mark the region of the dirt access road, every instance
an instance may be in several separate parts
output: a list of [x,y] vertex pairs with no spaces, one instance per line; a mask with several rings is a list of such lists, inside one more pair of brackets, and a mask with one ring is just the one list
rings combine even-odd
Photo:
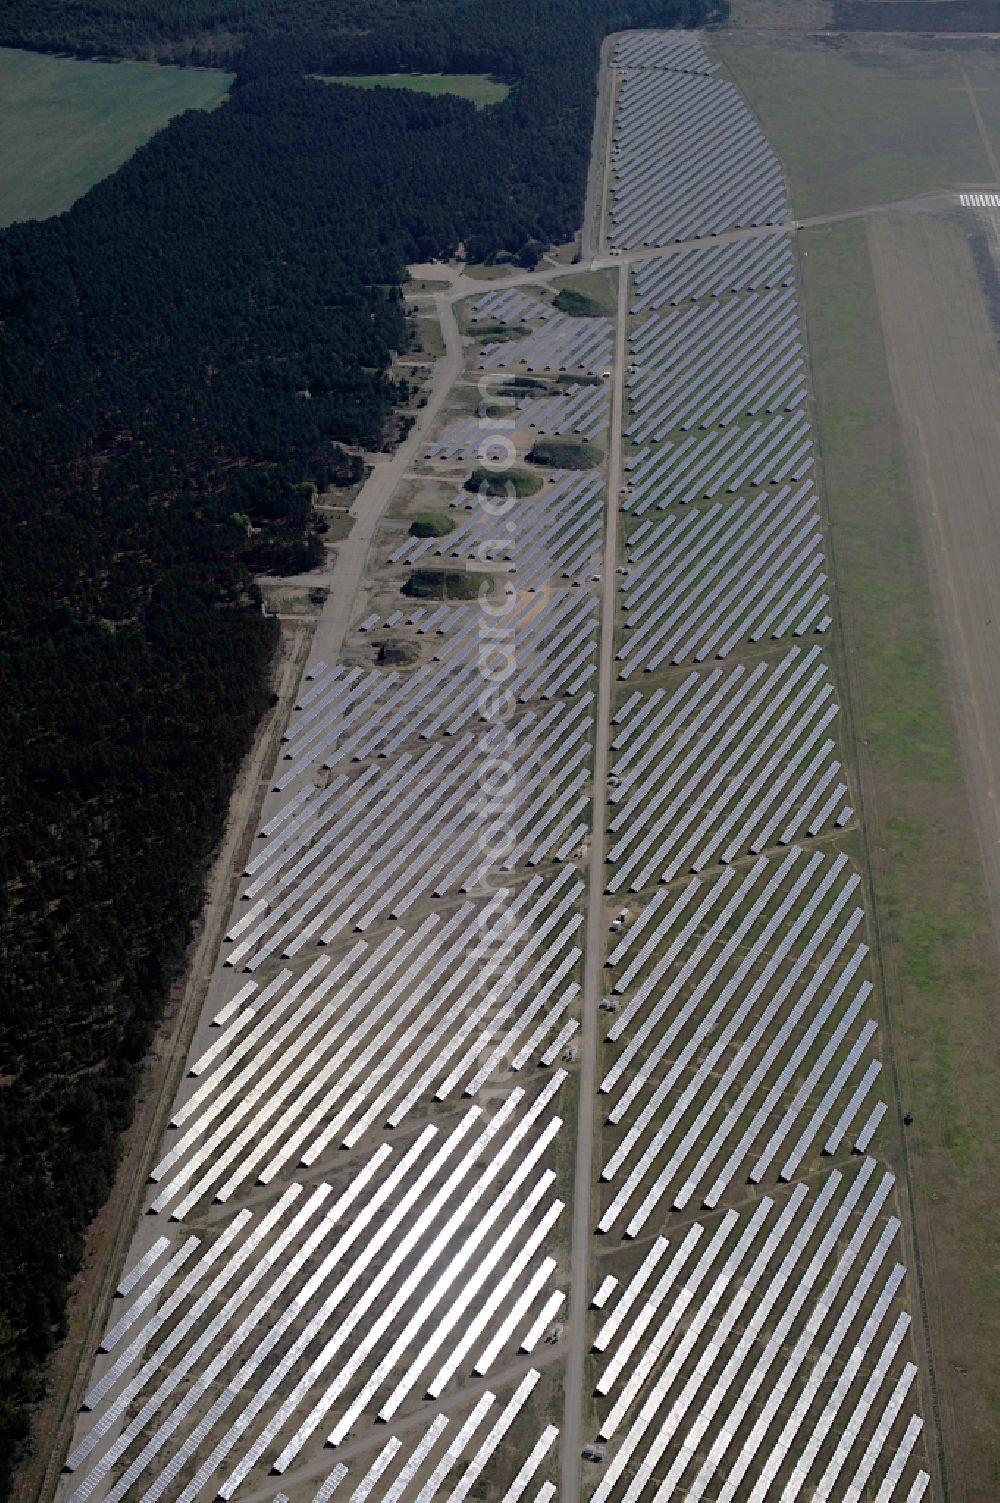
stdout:
[[389,457],[377,459],[351,508],[353,527],[347,538],[338,544],[335,566],[327,575],[309,575],[309,581],[329,587],[329,595],[315,629],[312,657],[332,664],[337,662],[348,630],[355,615],[355,605],[374,535],[402,478],[419,453],[451,387],[464,371],[462,341],[453,307],[454,295],[451,290],[435,295],[433,299],[445,344],[445,355],[436,361],[426,394],[426,405],[420,409],[408,436]]
[[574,1183],[569,1310],[564,1341],[566,1346],[565,1413],[561,1441],[562,1485],[560,1503],[579,1503],[581,1480],[581,1451],[585,1438],[582,1432],[587,1344],[586,1316],[591,1290],[592,1217],[591,1213],[598,1055],[598,1009],[602,990],[604,951],[607,928],[604,893],[608,771],[614,689],[615,609],[619,497],[622,485],[622,438],[628,316],[629,280],[625,267],[619,277],[601,599],[601,628],[590,851],[580,1043],[579,1101]]

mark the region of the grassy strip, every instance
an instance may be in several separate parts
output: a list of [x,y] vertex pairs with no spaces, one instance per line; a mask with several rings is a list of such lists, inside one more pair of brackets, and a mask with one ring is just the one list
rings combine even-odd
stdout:
[[427,355],[433,358],[440,358],[446,352],[439,321],[436,316],[417,317],[411,324],[412,333],[410,349],[414,353]]
[[[822,39],[785,35],[777,42],[734,30],[713,35],[713,45],[757,113],[769,140],[788,170],[795,214],[805,216],[903,199],[969,181],[988,181],[992,174],[962,82],[955,55],[951,50],[919,51],[902,42],[881,39],[877,48],[869,41],[834,46]],[[983,64],[981,80],[985,95],[989,78],[994,92],[1000,79],[1000,60],[992,54]]]
[[555,298],[555,307],[560,311],[572,317],[594,317],[606,314],[606,306],[585,292],[572,288],[564,288]]
[[892,398],[863,223],[845,222],[802,233],[804,288],[818,408],[818,421],[846,646],[846,669],[861,769],[868,851],[886,1006],[886,1042],[902,1108],[915,1116],[910,1129],[894,1121],[890,1153],[909,1183],[916,1225],[916,1269],[935,1362],[934,1392],[954,1497],[993,1499],[1000,1476],[1000,1398],[993,1356],[1000,1336],[1000,1231],[995,1150],[1000,1122],[993,1062],[999,1033],[992,1006],[997,986],[996,956],[985,887],[917,517],[909,491],[905,449]]
[[506,323],[498,321],[484,321],[471,325],[471,332],[478,336],[485,336],[510,339],[528,338],[534,331],[523,325]]

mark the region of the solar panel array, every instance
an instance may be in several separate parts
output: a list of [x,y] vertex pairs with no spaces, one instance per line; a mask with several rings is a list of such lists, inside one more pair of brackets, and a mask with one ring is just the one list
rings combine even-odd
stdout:
[[389,555],[389,562],[413,564],[433,553],[436,558],[460,558],[508,562],[519,589],[535,591],[554,577],[581,585],[600,574],[605,488],[601,472],[556,472],[552,481],[537,497],[524,499],[519,503],[517,528],[510,534],[497,528],[495,519],[484,513],[470,493],[462,490],[451,504],[471,509],[473,516],[444,537],[408,538]]
[[[357,777],[341,772],[326,792],[287,830],[287,839],[255,857],[260,863],[243,891],[247,907],[227,931],[226,963],[253,972],[271,955],[294,956],[309,939],[328,944],[351,929],[364,932],[380,919],[401,917],[421,894],[447,895],[475,890],[484,861],[478,846],[482,823],[477,797],[483,764],[491,758],[491,744],[472,731],[419,751],[383,756]],[[513,788],[509,809],[511,853],[504,861],[505,871],[520,862],[533,866],[559,852],[587,799],[581,792],[586,781],[591,700],[589,693],[568,706],[560,700],[544,714],[528,713],[511,724],[507,754]]]
[[[581,1026],[587,859],[591,822],[604,474],[557,472],[541,491],[494,512],[464,489],[451,502],[459,526],[445,537],[402,540],[390,521],[343,661],[312,663],[291,716],[195,1041],[73,1443],[62,1503],[189,1503],[251,1490],[275,1503],[555,1502],[564,1372],[557,1341],[568,1306],[573,1090],[567,1086]],[[608,939],[601,1023],[592,1329],[597,1503],[666,1503],[668,1497],[918,1503],[928,1489],[892,1178],[872,1158],[885,1112],[860,875],[836,837],[854,818],[837,744],[838,699],[820,645],[791,640],[831,626],[789,237],[769,231],[705,250],[638,259],[630,328],[624,547],[614,645],[621,680],[641,669],[659,677],[622,689],[612,727],[607,812]],[[619,246],[784,216],[777,166],[740,99],[689,34],[627,33],[620,40],[614,219]],[[477,297],[470,321],[534,325],[529,336],[487,350],[486,361],[601,372],[614,343],[609,320],[568,319],[525,291],[505,286]],[[385,601],[385,581],[432,557],[513,577],[484,603]],[[519,403],[519,427],[590,435],[608,424],[608,386],[578,380]],[[509,432],[475,415],[453,421],[428,454],[466,463]],[[414,663],[375,665],[372,634],[391,630],[418,653]]]
[[606,1038],[617,1048],[599,1086],[608,1103],[600,1232],[622,1227],[627,1237],[639,1237],[657,1208],[683,1210],[694,1201],[714,1210],[723,1198],[772,1175],[786,1181],[812,1167],[817,1155],[855,1147],[881,1066],[868,1052],[877,1028],[863,1013],[870,994],[859,877],[843,854],[834,857],[793,847],[782,859],[759,858],[748,867],[730,868],[714,881],[691,880],[678,889],[661,889],[608,957],[612,992],[622,1002]]
[[[449,1447],[441,1414],[410,1456],[397,1437],[364,1464],[329,1471],[318,1495],[399,1496],[424,1471],[426,1496],[465,1497],[485,1469],[507,1479],[505,1496],[551,1499],[554,1432],[532,1395],[540,1374],[522,1361],[544,1342],[566,1299],[560,1248],[558,1101],[579,1020],[583,884],[576,863],[588,832],[598,602],[586,584],[599,566],[600,476],[560,474],[518,531],[516,561],[536,584],[487,616],[477,605],[428,604],[362,615],[357,631],[390,626],[425,649],[422,665],[409,669],[314,664],[286,729],[273,792],[247,859],[214,991],[214,1012],[202,1027],[153,1175],[147,1209],[172,1235],[157,1238],[121,1286],[129,1302],[111,1324],[70,1460],[72,1500],[229,1497],[270,1470],[293,1476],[325,1446],[369,1435],[373,1420],[436,1401],[461,1382],[495,1375],[515,1391],[503,1401],[486,1392]],[[503,651],[506,632],[517,645],[506,684],[514,710],[501,721],[484,717],[485,654]],[[484,769],[509,772],[503,847],[485,839],[492,790]],[[478,555],[484,527],[472,525],[468,539]]]
[[[761,412],[795,408],[805,396],[804,359],[794,287],[783,287],[715,297],[643,318],[630,333],[630,372],[627,383],[631,420],[625,432],[635,441],[660,440],[673,430],[725,427]],[[697,454],[698,448],[690,440],[685,448]]]
[[536,320],[555,317],[556,313],[551,305],[516,288],[502,288],[485,294],[473,303],[471,315],[473,322],[492,321],[510,323],[532,322]]
[[826,631],[831,623],[820,522],[811,484],[760,492],[752,499],[671,515],[656,523],[645,522],[630,534],[626,555],[626,576],[621,583],[622,641],[616,655],[621,680],[629,678],[639,667],[651,672],[665,665],[727,657],[742,644]]
[[893,1176],[867,1157],[856,1167],[831,1173],[811,1188],[799,1183],[787,1194],[761,1197],[754,1207],[699,1221],[651,1244],[630,1278],[595,1320],[599,1436],[609,1453],[592,1495],[593,1503],[639,1503],[639,1499],[781,1500],[918,1503],[930,1483],[916,1450],[921,1433],[908,1313],[900,1306],[905,1270],[898,1260],[900,1224],[893,1210]]
[[776,664],[767,660],[701,675],[693,673],[650,696],[631,699],[614,742],[608,830],[608,891],[637,890],[720,861],[726,863],[806,834],[815,835],[851,818],[833,736],[838,709],[827,666],[815,646],[807,651],[795,647]]
[[630,311],[634,314],[680,304],[688,300],[722,296],[726,293],[792,286],[795,279],[791,240],[786,234],[777,233],[767,236],[737,239],[706,251],[683,251],[671,256],[656,256],[632,263],[635,293]]
[[[369,1466],[338,1464],[324,1481],[311,1503],[327,1503],[343,1482],[357,1482],[349,1503],[375,1496],[379,1503],[398,1503],[405,1493],[421,1503],[440,1497],[443,1503],[461,1503],[485,1474],[499,1484],[501,1503],[514,1503],[534,1487],[541,1470],[552,1470],[552,1450],[559,1433],[555,1426],[547,1425],[504,1491],[502,1458],[505,1439],[522,1414],[542,1375],[531,1368],[506,1402],[488,1388],[456,1428],[449,1416],[440,1413],[419,1440],[409,1447],[396,1436],[389,1440]],[[534,1494],[534,1503],[550,1503],[557,1491],[549,1479]]]
[[185,1274],[154,1312],[120,1319],[103,1343],[113,1358],[84,1401],[97,1420],[70,1454],[67,1469],[80,1476],[70,1497],[80,1503],[101,1487],[108,1503],[130,1496],[189,1503],[211,1485],[212,1495],[228,1499],[258,1464],[282,1475],[315,1433],[336,1445],[354,1432],[365,1415],[389,1420],[409,1393],[440,1395],[468,1367],[485,1376],[504,1352],[514,1355],[550,1295],[557,1264],[542,1248],[565,1208],[553,1192],[556,1174],[547,1164],[562,1124],[553,1108],[563,1077],[559,1072],[534,1096],[518,1088],[490,1117],[473,1105],[445,1132],[430,1124],[404,1144],[385,1144],[354,1166],[341,1185],[292,1183],[266,1211],[244,1209],[210,1240],[195,1243]]
[[[573,909],[583,890],[567,865],[550,884],[538,875],[513,894],[502,892],[492,899],[493,911],[466,901],[445,919],[433,913],[410,933],[396,927],[379,943],[354,942],[337,960],[322,954],[298,977],[284,966],[264,988],[245,984],[234,1009],[219,1017],[220,1033],[191,1067],[188,1084],[174,1108],[169,1150],[151,1172],[157,1191],[151,1211],[186,1218],[210,1197],[217,1203],[230,1201],[245,1184],[271,1184],[284,1169],[313,1164],[332,1147],[353,1148],[369,1129],[400,1125],[427,1097],[439,1101],[475,1095],[486,1078],[500,1067],[521,1068],[564,1023],[579,987],[570,978],[581,951],[575,942],[581,919]],[[475,941],[492,916],[501,913],[512,925],[504,943],[484,960]]]
[[498,427],[491,430],[477,414],[464,417],[449,425],[444,433],[427,448],[424,458],[431,460],[468,462],[474,460],[500,467],[509,461],[508,446],[513,426],[522,431],[530,444],[533,434],[578,435],[587,440],[594,439],[607,428],[609,420],[609,394],[604,384],[578,384],[574,382],[563,388],[520,399],[505,422],[505,430],[501,435]]
[[[732,87],[699,71],[691,38],[661,47],[632,33],[615,53],[619,75],[611,238],[614,249],[663,248],[632,260],[623,430],[625,457],[615,654],[619,680],[656,675],[622,689],[612,721],[605,876],[609,920],[599,1062],[598,1278],[592,1302],[598,1422],[591,1453],[604,1463],[587,1495],[599,1503],[666,1503],[666,1499],[918,1501],[929,1487],[900,1263],[892,1177],[870,1157],[887,1114],[860,873],[837,839],[855,814],[837,743],[838,697],[822,647],[794,639],[826,633],[833,626],[791,236],[777,228],[786,212],[778,164]],[[668,242],[747,226],[747,232],[710,248],[668,249]]]
[[[481,724],[482,677],[478,662],[483,613],[473,608],[442,606],[420,621],[415,634],[446,637],[431,659],[412,672],[335,668],[318,684],[315,695],[290,724],[275,790],[283,791],[322,764],[324,771],[371,758],[383,758],[436,737],[452,738]],[[505,686],[518,703],[577,696],[586,690],[596,670],[597,609],[592,595],[565,590],[514,598],[503,614],[504,629],[516,635],[517,651]]]
[[661,33],[639,31],[623,33],[616,43],[614,60],[617,67],[661,68],[708,76],[718,70],[718,65],[709,61],[698,40],[680,32]]
[[484,440],[484,427],[476,413],[460,418],[449,424],[444,433],[427,447],[424,458],[428,459],[469,461],[479,457],[481,446]]
[[485,345],[480,356],[480,369],[491,371],[522,365],[530,372],[581,371],[599,375],[608,365],[612,357],[613,329],[611,320],[603,317],[572,317],[547,308],[541,326],[528,336]]
[[596,438],[609,425],[608,394],[603,385],[572,385],[560,393],[526,400],[519,404],[518,427],[527,427],[535,430],[540,434],[578,434],[588,440]]
[[732,84],[709,76],[712,67],[700,44],[691,39],[673,54],[626,40],[619,53],[620,79],[614,129],[612,198],[610,239],[614,250],[627,250],[712,235],[729,229],[782,223],[787,213],[784,184],[779,162],[744,100]]

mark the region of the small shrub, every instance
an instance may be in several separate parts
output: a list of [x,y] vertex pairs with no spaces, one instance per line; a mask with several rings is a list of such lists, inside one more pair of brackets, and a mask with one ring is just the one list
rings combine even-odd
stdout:
[[466,491],[500,497],[510,495],[512,486],[514,495],[521,497],[533,495],[541,488],[542,478],[526,470],[515,468],[499,471],[495,471],[482,467],[476,467],[465,486]]
[[444,536],[455,530],[456,523],[453,518],[444,513],[434,512],[425,512],[418,514],[411,523],[409,531],[411,536],[418,538],[439,537]]
[[603,304],[590,295],[576,288],[563,288],[555,298],[555,307],[560,311],[574,317],[589,317],[606,316],[607,310]]
[[561,469],[592,469],[603,461],[602,451],[595,445],[582,441],[563,439],[538,439],[528,457],[531,462]]
[[425,568],[414,570],[402,588],[402,594],[419,599],[447,600],[452,599],[461,600],[476,599],[479,593],[481,577],[463,571]]

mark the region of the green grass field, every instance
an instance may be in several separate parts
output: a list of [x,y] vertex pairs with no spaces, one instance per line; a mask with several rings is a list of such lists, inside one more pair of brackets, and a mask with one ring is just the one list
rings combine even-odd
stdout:
[[99,180],[111,174],[139,147],[174,116],[189,108],[213,108],[227,95],[232,75],[203,69],[185,69],[142,63],[99,63],[36,54],[14,49],[0,49],[0,225],[61,213]]
[[1000,1388],[994,1358],[1000,1335],[1000,1199],[997,1192],[1000,1104],[995,1085],[997,980],[988,901],[916,507],[910,496],[905,447],[891,390],[865,226],[857,219],[802,231],[804,295],[839,604],[845,625],[844,669],[851,691],[847,701],[861,762],[865,827],[886,1011],[902,1107],[915,1117],[904,1138],[897,1118],[891,1124],[896,1166],[907,1168],[912,1185],[933,1348],[945,1399],[945,1442],[958,1498],[993,1498],[1000,1478]]
[[[554,289],[559,293],[581,294],[594,305],[589,311],[593,314],[614,317],[617,310],[617,270],[604,270],[556,279],[553,283]],[[564,311],[573,311],[568,308]]]
[[998,79],[997,57],[994,51],[985,49],[977,52],[962,52],[961,62],[968,88],[972,89],[995,157],[1000,156],[1000,83]]
[[[793,210],[798,218],[899,200],[963,183],[990,181],[992,172],[964,84],[958,53],[941,49],[916,50],[892,39],[835,45],[827,41],[778,33],[766,43],[735,30],[712,37],[714,48],[748,98],[790,176]],[[982,55],[977,71],[976,92],[1000,91],[1000,57]]]
[[472,74],[395,74],[367,75],[319,76],[323,82],[344,84],[365,88],[386,88],[405,89],[433,95],[453,95],[470,101],[480,109],[503,101],[511,91],[508,85],[486,75]]

